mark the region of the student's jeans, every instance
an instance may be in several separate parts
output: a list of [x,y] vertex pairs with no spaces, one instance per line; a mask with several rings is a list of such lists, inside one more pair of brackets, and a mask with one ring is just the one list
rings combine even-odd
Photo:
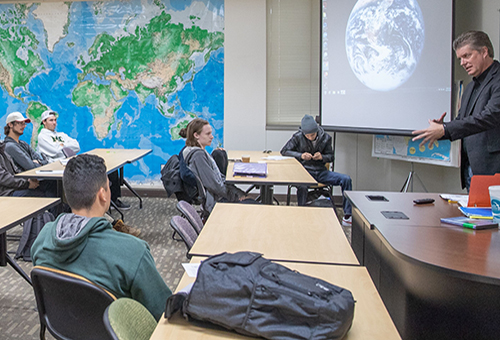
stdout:
[[[343,207],[344,215],[352,216],[352,208],[350,203],[348,199],[344,197],[344,191],[348,191],[352,190],[352,181],[350,176],[343,174],[335,172],[330,171],[326,170],[316,170],[318,171],[308,170],[308,171],[315,180],[320,183],[327,185],[340,186],[342,191],[343,199]],[[303,206],[307,203],[307,198],[308,186],[297,186],[297,200],[299,206]]]

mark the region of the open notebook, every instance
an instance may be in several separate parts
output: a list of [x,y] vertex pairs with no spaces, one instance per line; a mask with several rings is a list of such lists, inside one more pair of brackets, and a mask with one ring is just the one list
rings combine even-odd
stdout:
[[234,164],[233,171],[233,176],[256,177],[266,177],[267,175],[267,163],[247,163],[239,162]]

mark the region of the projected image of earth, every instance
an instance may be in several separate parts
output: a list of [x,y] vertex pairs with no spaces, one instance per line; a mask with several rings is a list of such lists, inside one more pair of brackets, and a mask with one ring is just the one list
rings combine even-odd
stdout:
[[425,37],[424,20],[418,3],[414,0],[358,0],[353,9],[348,20],[345,39],[347,56],[351,68],[355,75],[365,86],[378,91],[389,91],[398,87],[407,81],[416,69],[423,49]]

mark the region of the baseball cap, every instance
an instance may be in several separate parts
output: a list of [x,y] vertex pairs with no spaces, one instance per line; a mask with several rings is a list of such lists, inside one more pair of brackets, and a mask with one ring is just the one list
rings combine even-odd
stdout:
[[57,113],[51,110],[47,110],[43,112],[41,116],[41,120],[42,122],[50,116],[51,114],[55,116],[56,117],[57,117]]
[[19,122],[23,122],[30,123],[31,121],[30,119],[26,118],[19,112],[13,112],[9,114],[6,119],[6,124],[16,121]]

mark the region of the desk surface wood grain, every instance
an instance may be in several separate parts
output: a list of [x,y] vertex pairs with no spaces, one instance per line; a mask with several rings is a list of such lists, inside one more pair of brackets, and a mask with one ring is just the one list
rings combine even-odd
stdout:
[[190,252],[194,255],[209,256],[223,252],[252,251],[262,253],[267,259],[287,261],[359,265],[356,258],[332,208],[325,208],[307,207],[217,203],[215,207]]
[[[353,325],[343,340],[363,340],[367,339],[374,340],[386,340],[401,339],[371,280],[366,268],[362,267],[312,264],[280,262],[284,266],[310,276],[317,277],[331,283],[348,289],[352,292],[356,302]],[[153,340],[176,339],[198,339],[202,340],[219,339],[251,339],[234,332],[211,328],[193,322],[189,323],[178,314],[169,320],[162,318],[151,338]],[[190,278],[185,273],[178,285],[177,290],[184,288],[188,284],[194,282],[194,278]],[[203,258],[193,256],[192,263],[199,263]]]

